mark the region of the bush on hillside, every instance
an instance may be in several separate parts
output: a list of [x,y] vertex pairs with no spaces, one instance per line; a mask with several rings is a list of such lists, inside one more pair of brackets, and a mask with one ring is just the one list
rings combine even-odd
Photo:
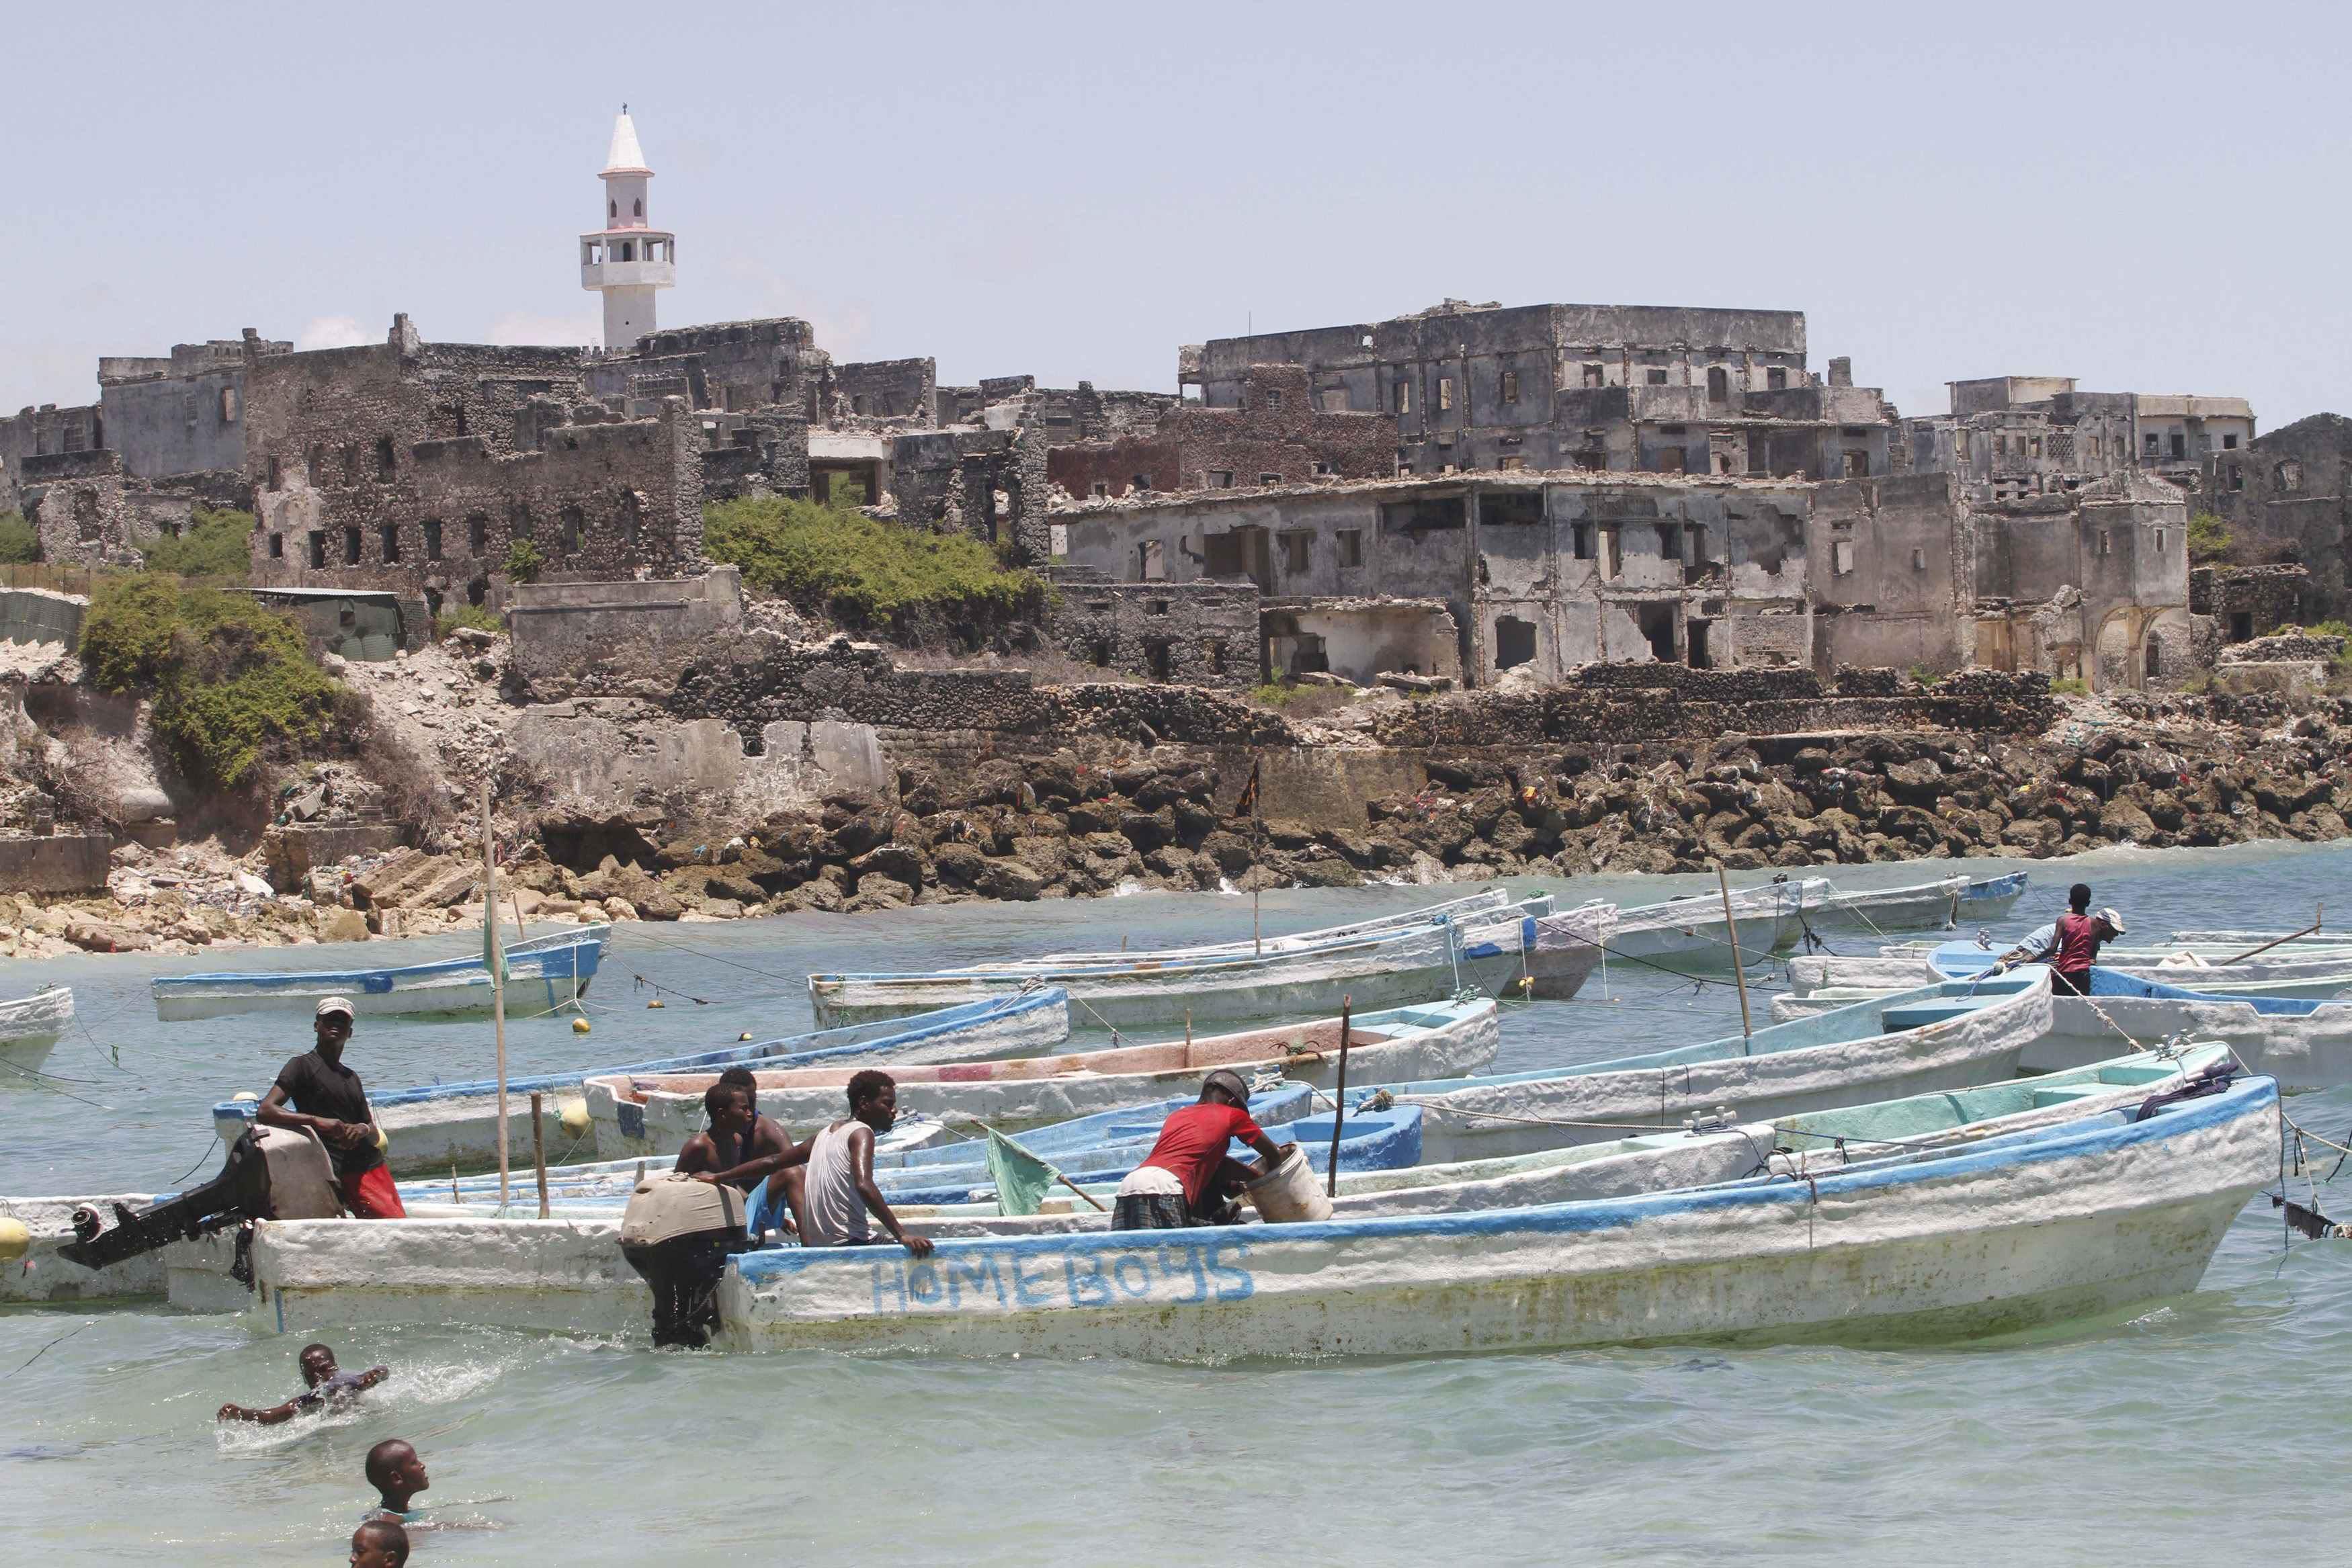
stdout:
[[37,533],[18,510],[0,511],[0,564],[27,564],[40,560],[40,544]]
[[436,639],[445,640],[454,632],[461,628],[475,629],[503,635],[508,629],[502,618],[484,607],[465,603],[441,612],[435,619],[435,634]]
[[2227,559],[2234,541],[2232,533],[2220,516],[2209,511],[2196,511],[2188,518],[2187,545],[2189,557],[2192,564],[2202,565],[2218,563]]
[[160,537],[143,551],[147,569],[193,578],[248,578],[250,570],[250,537],[257,526],[253,515],[237,509],[213,510],[196,508],[190,528],[180,538]]
[[705,509],[704,552],[713,559],[737,564],[751,585],[789,600],[804,612],[824,612],[852,627],[889,626],[903,632],[922,618],[943,617],[973,621],[1035,614],[1043,605],[1044,584],[1028,571],[1006,568],[985,543],[968,536],[907,528],[849,510],[779,497],[755,497],[714,504]]
[[292,619],[264,609],[248,596],[208,588],[185,588],[150,572],[110,577],[99,584],[85,619],[80,648],[87,680],[105,691],[152,694],[152,729],[190,780],[230,790],[251,780],[271,745],[314,742],[337,727],[337,707],[347,694],[310,659],[304,633]]

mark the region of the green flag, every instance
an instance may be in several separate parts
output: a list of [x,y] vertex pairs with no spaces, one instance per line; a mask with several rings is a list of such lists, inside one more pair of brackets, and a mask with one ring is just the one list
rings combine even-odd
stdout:
[[1055,1169],[994,1129],[983,1127],[987,1134],[986,1160],[996,1191],[1001,1213],[1011,1217],[1037,1214],[1042,1199],[1058,1178]]
[[495,875],[485,874],[485,904],[483,939],[483,964],[495,981],[502,981],[505,977],[502,950],[499,936],[495,896]]

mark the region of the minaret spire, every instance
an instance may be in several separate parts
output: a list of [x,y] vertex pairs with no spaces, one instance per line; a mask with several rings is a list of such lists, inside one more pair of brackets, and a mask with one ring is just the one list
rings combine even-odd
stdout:
[[614,125],[606,164],[599,175],[605,187],[604,227],[582,235],[583,287],[604,294],[604,348],[625,350],[656,329],[655,298],[657,290],[674,286],[675,235],[648,226],[647,189],[651,176],[625,100]]

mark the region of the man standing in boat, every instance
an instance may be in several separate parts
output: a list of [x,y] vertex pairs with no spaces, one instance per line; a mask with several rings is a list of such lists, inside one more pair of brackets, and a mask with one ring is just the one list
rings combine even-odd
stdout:
[[256,1119],[265,1125],[315,1131],[328,1149],[344,1206],[357,1218],[404,1218],[404,1209],[380,1146],[380,1134],[359,1075],[342,1063],[341,1057],[352,1032],[353,1008],[347,998],[336,996],[320,1000],[314,1014],[315,1048],[288,1061],[258,1108]]
[[[1111,1227],[1114,1230],[1173,1228],[1229,1222],[1240,1186],[1276,1166],[1296,1145],[1276,1145],[1247,1114],[1248,1090],[1238,1072],[1222,1068],[1207,1075],[1197,1103],[1169,1114],[1147,1159],[1123,1180],[1116,1198]],[[1264,1165],[1230,1158],[1225,1151],[1233,1139],[1244,1141],[1262,1157]]]
[[2112,908],[2102,908],[2095,916],[2087,913],[2093,891],[2087,883],[2074,883],[2068,892],[2070,913],[2034,931],[1994,965],[1997,973],[2017,963],[2049,963],[2053,972],[2053,990],[2060,995],[2089,995],[2092,970],[2101,946],[2122,936],[2126,928],[2121,915]]

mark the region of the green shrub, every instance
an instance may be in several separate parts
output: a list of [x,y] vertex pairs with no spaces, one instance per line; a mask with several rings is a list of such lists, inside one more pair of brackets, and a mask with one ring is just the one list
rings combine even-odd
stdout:
[[310,660],[304,633],[292,619],[264,609],[247,595],[179,585],[152,572],[108,578],[99,584],[84,622],[80,651],[88,681],[104,690],[152,692],[152,728],[191,781],[233,789],[250,779],[273,740],[302,744],[329,734],[342,689]]
[[250,537],[256,527],[254,516],[239,509],[214,510],[197,508],[188,529],[178,538],[160,537],[143,551],[148,570],[187,577],[247,579],[250,572]]
[[0,511],[0,564],[26,564],[40,560],[40,544],[37,532],[18,510]]
[[2051,683],[2050,690],[2053,695],[2087,695],[2089,689],[2085,681],[2078,677],[2059,677]]
[[1286,708],[1297,698],[1298,687],[1279,682],[1268,682],[1255,686],[1248,695],[1250,699],[1262,705],[1278,709]]
[[2210,564],[2225,559],[2233,543],[2233,536],[2222,518],[2210,511],[2198,511],[2189,516],[2187,529],[2188,554],[2192,564]]
[[857,628],[890,623],[903,630],[911,618],[926,614],[979,617],[1035,613],[1043,601],[1042,584],[1031,572],[1005,568],[987,544],[968,536],[938,534],[804,501],[755,497],[716,504],[705,508],[704,552],[713,559],[737,564],[751,585]]
[[458,628],[471,628],[502,634],[507,629],[502,618],[485,608],[468,603],[442,611],[435,619],[435,634],[437,639],[445,640]]
[[532,540],[522,538],[512,541],[503,566],[503,572],[512,581],[525,584],[534,581],[545,563],[545,558]]
[[1908,671],[1911,679],[1921,687],[1931,689],[1939,684],[1942,675],[1921,664],[1915,664]]

